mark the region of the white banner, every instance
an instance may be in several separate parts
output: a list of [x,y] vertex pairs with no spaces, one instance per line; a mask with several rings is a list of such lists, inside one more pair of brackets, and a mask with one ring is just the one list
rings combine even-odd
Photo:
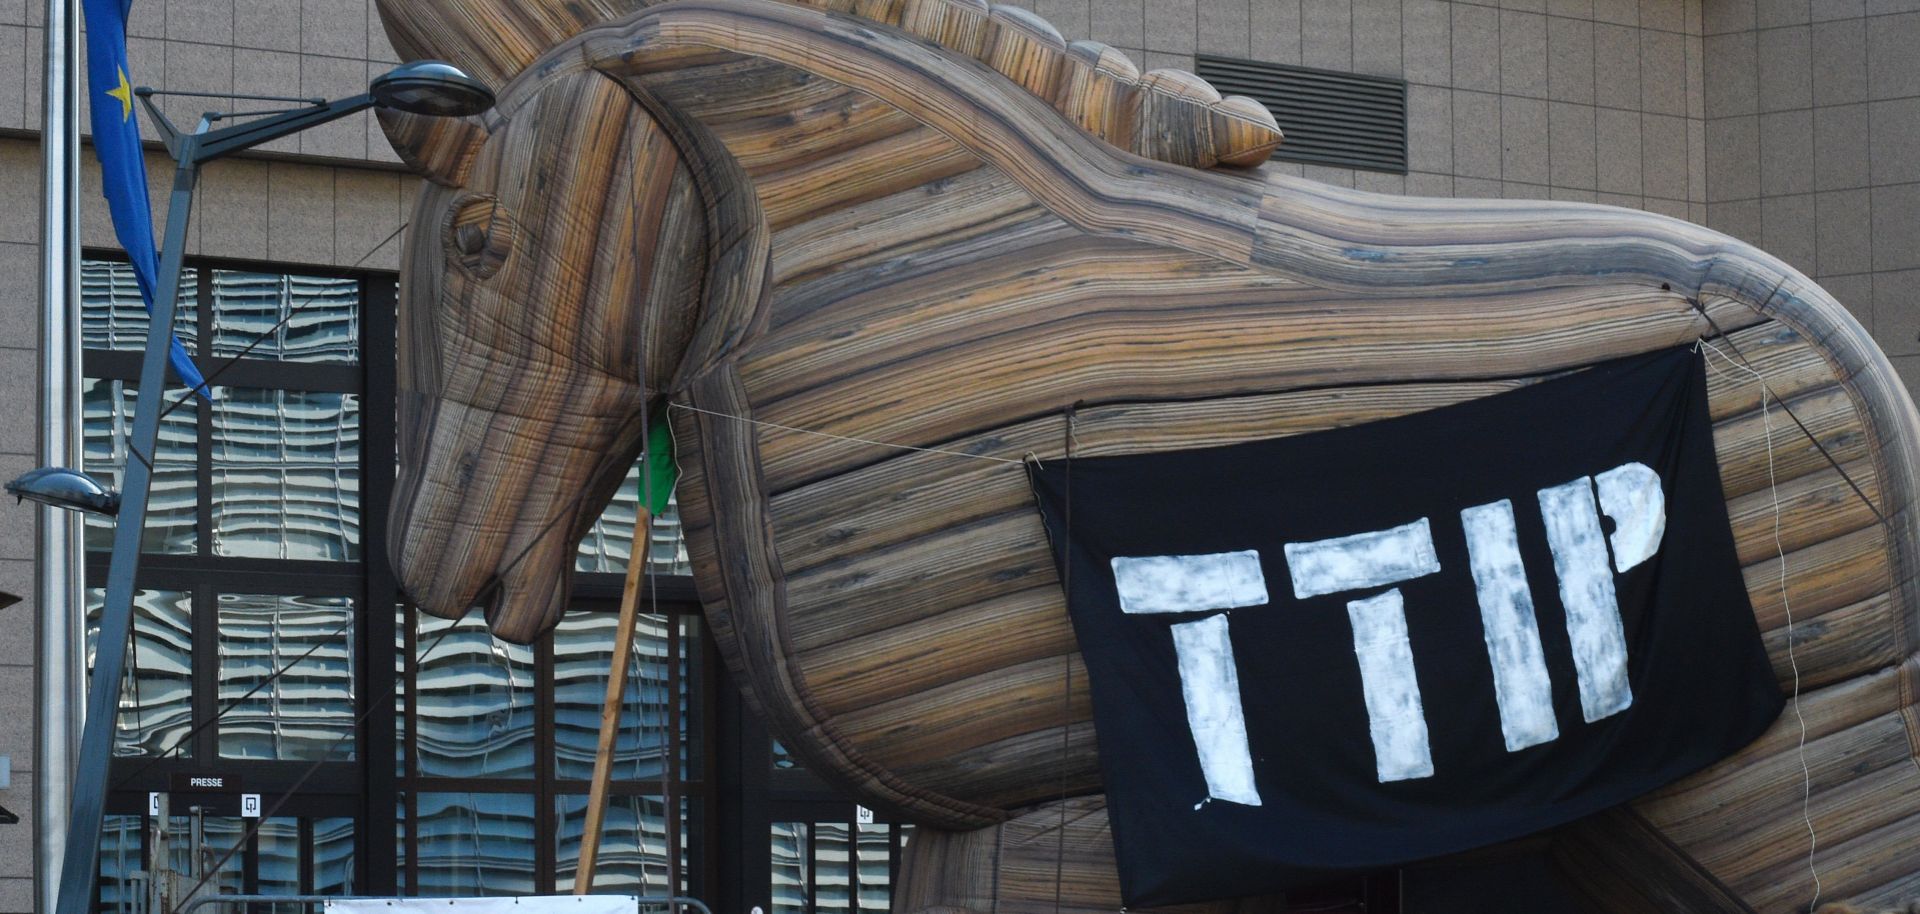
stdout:
[[434,898],[348,899],[330,900],[324,903],[323,914],[408,914],[412,912],[434,912],[438,914],[637,914],[639,897],[630,895],[565,895],[479,898]]

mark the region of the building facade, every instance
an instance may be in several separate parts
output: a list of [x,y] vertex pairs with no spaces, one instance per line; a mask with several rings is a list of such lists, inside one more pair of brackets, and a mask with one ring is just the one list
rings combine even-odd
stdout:
[[[189,245],[193,302],[181,331],[209,374],[226,365],[214,404],[182,404],[164,426],[155,504],[103,858],[102,907],[116,910],[133,890],[145,796],[177,773],[216,768],[236,772],[250,791],[290,798],[215,878],[228,889],[443,893],[552,891],[570,886],[614,604],[630,547],[633,505],[618,502],[582,548],[579,612],[543,643],[526,649],[493,642],[476,623],[421,619],[400,603],[379,557],[392,462],[393,276],[414,187],[368,115],[358,115],[210,166],[203,175]],[[1272,167],[1363,190],[1433,196],[1554,198],[1636,207],[1702,223],[1767,248],[1827,286],[1873,334],[1912,386],[1920,373],[1920,0],[1035,0],[1029,5],[1070,39],[1091,38],[1124,49],[1144,68],[1191,68],[1205,55],[1405,80],[1405,173],[1279,162]],[[604,885],[661,889],[671,879],[722,903],[804,913],[882,909],[904,830],[870,822],[797,771],[742,709],[711,658],[670,524],[650,544],[663,584],[647,618],[602,865]],[[368,0],[139,0],[128,44],[136,82],[172,90],[331,97],[353,94],[397,62]],[[43,24],[39,0],[0,0],[0,321],[0,387],[16,399],[0,416],[0,479],[36,466],[38,386],[38,130]],[[110,475],[123,456],[144,321],[99,199],[98,166],[83,164],[86,469]],[[23,819],[0,829],[0,912],[35,910],[33,818],[36,611],[30,600],[0,612],[0,750],[13,764],[0,804]],[[0,505],[0,592],[34,593],[36,511]],[[210,842],[244,834],[243,821],[208,799]],[[189,125],[210,99],[165,97],[172,120]],[[89,534],[89,583],[104,581],[105,541]],[[249,695],[268,673],[299,658],[293,672]],[[164,218],[166,181],[155,177],[155,218]],[[169,160],[150,152],[150,174],[165,176]]]

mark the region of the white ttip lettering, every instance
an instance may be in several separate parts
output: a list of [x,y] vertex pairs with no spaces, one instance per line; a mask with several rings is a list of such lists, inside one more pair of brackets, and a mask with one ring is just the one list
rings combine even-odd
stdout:
[[[1347,605],[1380,782],[1430,777],[1433,773],[1427,729],[1407,631],[1403,600],[1397,588],[1370,597],[1352,599]],[[1302,598],[1398,583],[1441,571],[1427,517],[1390,529],[1304,543],[1286,543],[1284,549],[1296,597]]]
[[1538,491],[1538,498],[1552,554],[1569,635],[1584,719],[1590,723],[1623,711],[1633,703],[1626,667],[1626,644],[1607,549],[1598,514],[1591,478],[1584,476],[1570,482]]
[[[1189,727],[1210,798],[1254,806],[1262,805],[1254,779],[1235,662],[1233,657],[1226,616],[1219,615],[1171,626]],[[1257,551],[1246,550],[1232,553],[1112,558],[1110,562],[1123,612],[1134,614],[1214,611],[1266,604],[1268,597]]]
[[1534,605],[1520,554],[1512,504],[1506,499],[1466,509],[1461,513],[1487,650],[1492,668],[1496,699],[1506,750],[1515,751],[1557,739],[1558,731],[1552,704],[1551,685],[1538,628]]

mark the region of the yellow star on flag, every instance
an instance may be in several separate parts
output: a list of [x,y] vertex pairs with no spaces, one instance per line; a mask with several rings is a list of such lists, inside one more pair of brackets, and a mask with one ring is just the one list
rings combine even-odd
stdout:
[[121,101],[124,122],[130,116],[132,103],[132,90],[125,70],[122,66],[118,71],[118,87],[107,90],[105,94]]

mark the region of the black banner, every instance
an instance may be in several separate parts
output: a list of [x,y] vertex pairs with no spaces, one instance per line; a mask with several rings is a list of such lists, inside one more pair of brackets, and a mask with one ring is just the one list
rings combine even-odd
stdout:
[[1126,904],[1144,906],[1280,891],[1345,871],[1389,865],[1484,845],[1550,827],[1627,800],[1721,759],[1761,734],[1783,707],[1738,567],[1713,447],[1702,360],[1682,347],[1620,360],[1483,399],[1352,428],[1203,450],[1045,462],[1030,473],[1064,578],[1070,572],[1069,607],[1091,681],[1103,773]]

